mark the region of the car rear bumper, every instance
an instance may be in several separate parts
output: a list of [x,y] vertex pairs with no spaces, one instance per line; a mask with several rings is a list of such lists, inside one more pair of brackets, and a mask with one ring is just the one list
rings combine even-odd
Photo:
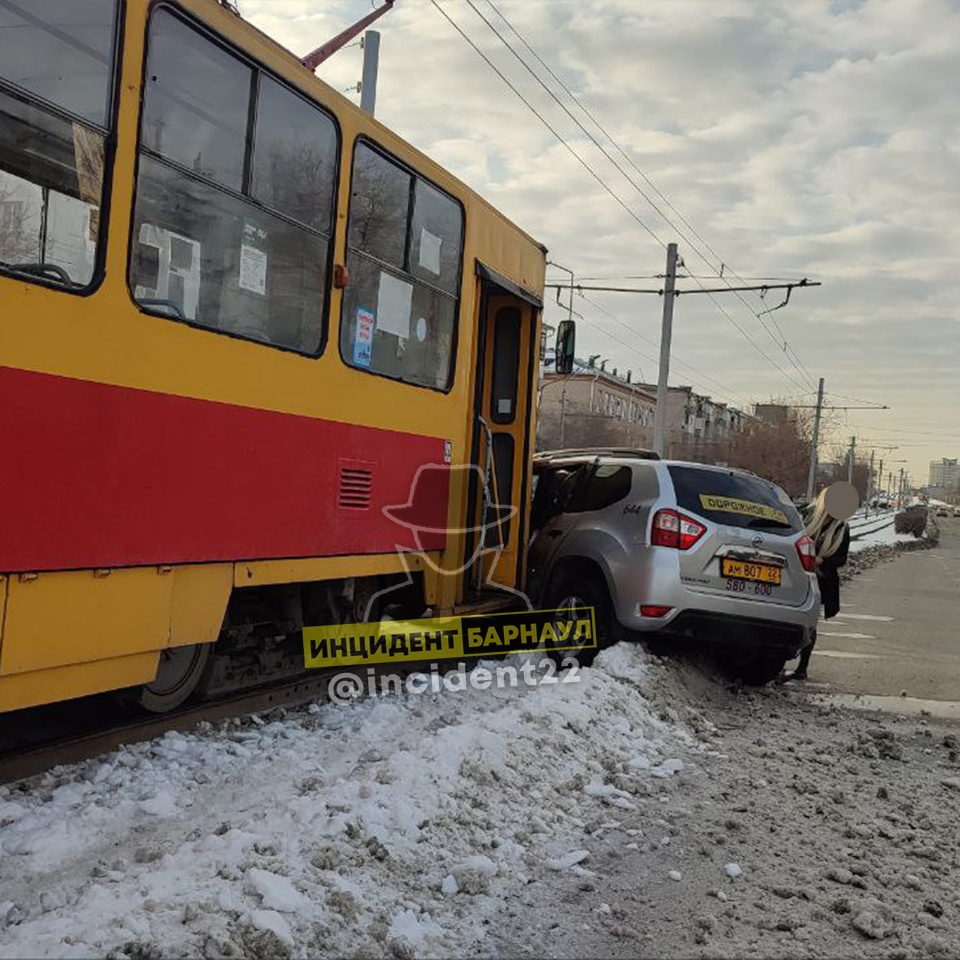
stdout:
[[[650,582],[631,596],[620,595],[617,610],[618,620],[627,630],[697,637],[709,642],[730,645],[778,647],[791,654],[798,651],[808,644],[820,616],[820,595],[815,578],[811,577],[807,596],[802,604],[792,605],[770,601],[753,600],[731,595],[710,595],[693,591],[658,573]],[[671,611],[662,618],[642,616],[641,605],[645,603],[655,603],[671,607]]]
[[797,655],[809,642],[813,628],[801,623],[791,623],[699,610],[686,610],[680,612],[657,631],[658,635],[684,637],[713,645],[781,652],[787,659]]

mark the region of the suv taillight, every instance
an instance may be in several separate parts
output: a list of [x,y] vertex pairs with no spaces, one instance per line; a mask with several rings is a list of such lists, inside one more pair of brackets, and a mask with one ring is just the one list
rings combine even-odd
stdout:
[[814,541],[808,536],[804,535],[796,542],[796,547],[803,569],[810,574],[816,572],[816,554]]
[[693,546],[703,535],[706,531],[706,526],[687,516],[671,509],[665,509],[657,512],[653,519],[651,535],[651,545],[667,547],[680,550],[686,550]]

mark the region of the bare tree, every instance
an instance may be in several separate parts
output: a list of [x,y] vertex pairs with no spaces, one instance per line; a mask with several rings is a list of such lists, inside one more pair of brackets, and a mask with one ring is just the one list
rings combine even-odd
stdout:
[[31,204],[25,189],[33,186],[24,184],[24,188],[18,188],[12,178],[0,171],[0,260],[9,263],[32,262],[39,259],[39,203]]
[[742,432],[731,436],[726,446],[725,460],[731,466],[746,469],[777,484],[793,497],[802,496],[806,487],[809,467],[810,445],[810,425],[808,415],[791,410],[781,421],[752,420]]

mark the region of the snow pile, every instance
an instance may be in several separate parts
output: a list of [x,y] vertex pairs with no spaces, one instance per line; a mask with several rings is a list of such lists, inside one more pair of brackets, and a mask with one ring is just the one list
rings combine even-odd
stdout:
[[886,546],[894,546],[901,543],[915,543],[917,538],[910,534],[899,534],[895,532],[892,522],[890,525],[874,532],[869,533],[856,540],[851,541],[850,548],[850,553],[858,553],[873,547]]
[[[704,747],[683,729],[672,709],[661,713],[648,698],[662,668],[635,645],[619,644],[571,682],[360,701],[348,706],[309,706],[269,722],[250,717],[192,734],[176,733],[0,790],[0,956],[287,956],[291,955],[438,956],[482,952],[498,912],[521,887],[553,873],[591,874],[591,844],[623,828],[620,819],[643,807],[661,809],[691,753]],[[491,672],[521,659],[484,663]]]

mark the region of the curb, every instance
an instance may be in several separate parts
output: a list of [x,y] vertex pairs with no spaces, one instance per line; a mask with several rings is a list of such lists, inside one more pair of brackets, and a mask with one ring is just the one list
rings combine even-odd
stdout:
[[893,544],[885,544],[867,548],[851,557],[846,568],[841,571],[840,582],[845,583],[849,582],[861,573],[888,560],[892,559],[901,553],[932,549],[937,546],[937,541],[925,538],[920,538],[914,541],[901,542]]

